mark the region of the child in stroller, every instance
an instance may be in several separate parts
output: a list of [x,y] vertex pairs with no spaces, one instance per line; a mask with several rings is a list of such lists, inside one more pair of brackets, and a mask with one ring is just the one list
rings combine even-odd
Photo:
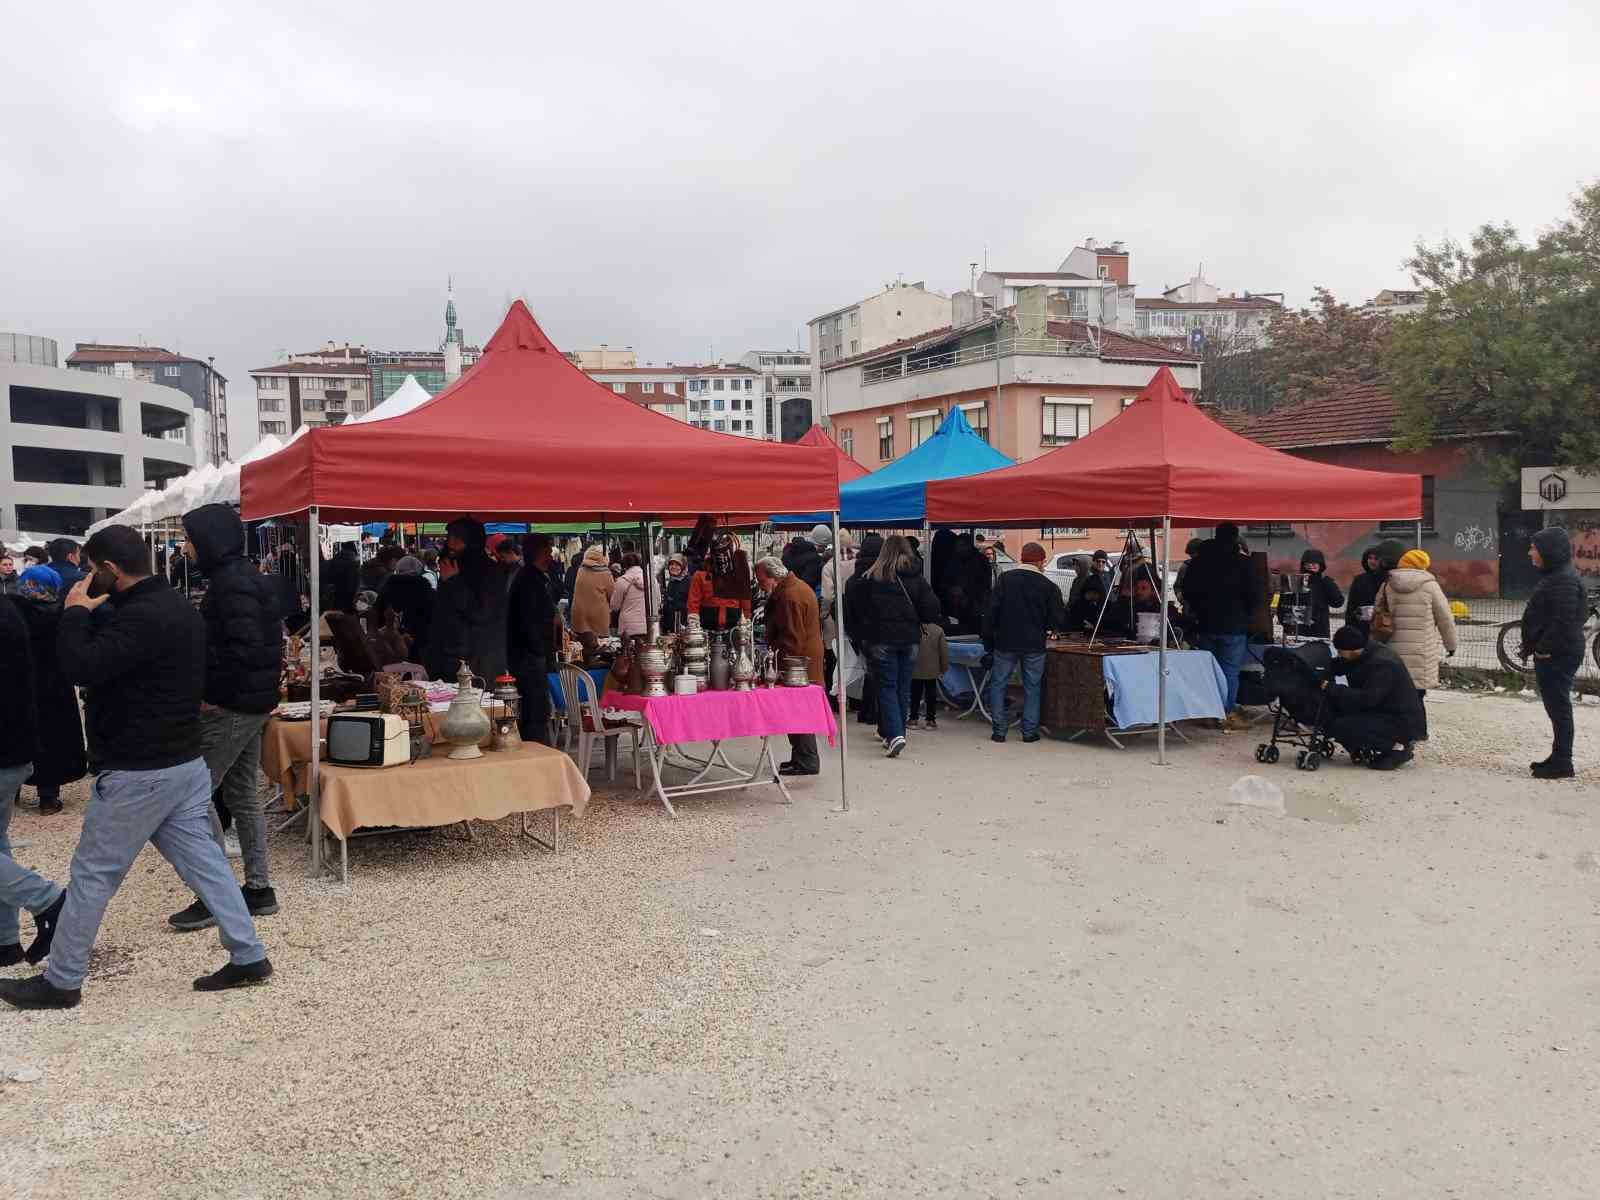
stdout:
[[1321,685],[1334,675],[1334,656],[1326,642],[1313,641],[1292,647],[1269,646],[1263,655],[1264,687],[1270,698],[1269,706],[1274,718],[1271,740],[1256,747],[1255,756],[1259,763],[1276,763],[1280,756],[1280,744],[1298,747],[1295,762],[1297,769],[1312,771],[1335,753],[1335,744],[1328,734],[1329,713]]

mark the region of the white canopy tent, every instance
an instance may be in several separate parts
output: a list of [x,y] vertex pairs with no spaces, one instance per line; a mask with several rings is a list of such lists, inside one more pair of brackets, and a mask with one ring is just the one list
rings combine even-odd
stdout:
[[404,382],[389,397],[367,412],[350,419],[346,424],[362,424],[389,419],[410,411],[431,400],[433,396],[409,373]]

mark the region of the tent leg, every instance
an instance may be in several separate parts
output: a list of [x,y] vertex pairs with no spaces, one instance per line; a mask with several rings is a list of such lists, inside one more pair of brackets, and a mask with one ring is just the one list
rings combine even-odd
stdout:
[[1163,557],[1162,587],[1159,591],[1163,612],[1163,616],[1158,656],[1158,726],[1157,731],[1158,765],[1167,765],[1166,752],[1167,647],[1167,635],[1166,614],[1168,601],[1165,591],[1165,584],[1170,567],[1170,515],[1163,517],[1162,536]]
[[1422,544],[1423,522],[1419,519],[1416,523],[1416,548],[1421,550]]
[[842,601],[846,580],[841,552],[840,514],[837,510],[832,513],[833,557],[835,572],[834,618],[836,623],[835,650],[836,659],[835,676],[839,701],[837,712],[840,765],[840,811],[849,812],[847,777],[847,746],[848,708],[845,681],[845,664],[843,656],[844,628]]
[[319,506],[312,505],[308,514],[310,623],[307,632],[311,648],[309,673],[310,677],[310,759],[308,781],[308,819],[311,842],[311,868],[313,873],[320,871],[322,863],[322,827],[318,797],[320,766],[321,725],[320,720],[320,561]]

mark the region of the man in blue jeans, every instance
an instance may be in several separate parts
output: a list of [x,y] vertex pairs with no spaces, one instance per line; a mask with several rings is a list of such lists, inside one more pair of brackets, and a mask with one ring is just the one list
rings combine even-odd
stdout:
[[1241,669],[1245,659],[1251,618],[1259,598],[1257,580],[1250,560],[1240,548],[1237,525],[1226,523],[1216,526],[1214,538],[1197,549],[1184,576],[1184,612],[1193,618],[1197,647],[1213,654],[1226,679],[1224,730],[1231,732],[1246,727],[1235,712]]
[[[62,906],[63,889],[22,866],[13,859],[8,830],[18,789],[29,776],[37,747],[34,678],[28,629],[14,604],[0,596],[0,662],[6,665],[0,684],[0,792],[0,967],[38,961],[48,953],[52,934]],[[20,943],[19,908],[32,912],[37,936],[25,954]]]
[[[90,953],[106,908],[146,841],[153,843],[212,912],[231,961],[217,972],[194,980],[196,990],[215,991],[265,982],[272,970],[225,855],[210,833],[211,776],[201,752],[199,714],[205,667],[205,630],[198,612],[161,577],[147,574],[147,550],[130,527],[114,525],[96,532],[84,549],[93,571],[70,590],[58,633],[59,660],[68,679],[88,689],[86,711],[90,766],[97,774],[72,863],[70,880],[44,975],[0,981],[0,1000],[22,1009],[72,1008],[79,1004]],[[111,619],[90,621],[91,613],[109,600]]]
[[992,592],[984,642],[993,655],[990,703],[993,742],[1002,743],[1008,739],[1007,690],[1012,673],[1020,667],[1024,694],[1022,720],[1023,742],[1032,743],[1040,740],[1039,723],[1047,636],[1065,627],[1066,607],[1057,585],[1042,573],[1046,554],[1041,544],[1033,542],[1023,545],[1020,566],[1001,574]]

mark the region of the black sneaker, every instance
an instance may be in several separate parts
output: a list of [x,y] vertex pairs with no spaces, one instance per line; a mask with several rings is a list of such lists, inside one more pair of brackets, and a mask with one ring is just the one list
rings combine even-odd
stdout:
[[1575,770],[1573,765],[1570,761],[1562,762],[1551,759],[1543,763],[1533,765],[1531,773],[1534,778],[1551,780],[1556,779],[1569,779],[1575,777]]
[[886,747],[886,756],[892,759],[898,757],[905,748],[906,744],[906,739],[902,736],[897,736],[889,740]]
[[1382,771],[1392,771],[1412,761],[1414,757],[1413,751],[1407,748],[1380,753],[1370,764],[1372,769]]
[[1030,744],[1039,742],[1042,739],[1040,734],[1034,733],[1036,734],[1029,735],[1025,734],[1022,739],[1024,743]]
[[990,740],[995,743],[1004,743],[1008,740],[1006,734],[992,732],[991,735]]
[[0,980],[0,999],[16,1008],[25,1010],[66,1009],[77,1007],[81,1001],[81,989],[62,989],[52,986],[41,974],[30,978]]
[[37,964],[49,955],[54,936],[64,905],[66,894],[64,890],[56,901],[45,911],[34,915],[36,937],[27,949],[25,957],[30,964]]
[[275,915],[279,908],[274,889],[269,886],[257,889],[241,886],[241,891],[248,910],[252,918]]
[[231,962],[212,974],[196,979],[193,984],[194,990],[205,992],[220,991],[263,984],[271,976],[273,969],[268,958],[256,963],[240,965]]
[[21,964],[24,960],[24,953],[20,943],[0,945],[0,967],[7,967]]
[[819,775],[819,770],[803,768],[791,762],[782,764],[778,769],[778,775],[785,777],[807,777]]
[[170,915],[167,922],[176,930],[186,932],[200,931],[215,926],[215,920],[208,908],[201,900],[197,899],[180,912]]

